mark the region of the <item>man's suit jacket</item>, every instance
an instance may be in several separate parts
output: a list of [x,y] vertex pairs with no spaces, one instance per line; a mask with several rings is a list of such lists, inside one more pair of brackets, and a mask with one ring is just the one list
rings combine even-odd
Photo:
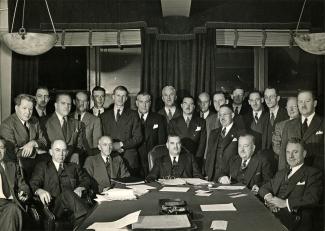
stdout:
[[[250,190],[254,185],[256,185],[260,187],[270,180],[271,179],[273,175],[272,176],[271,166],[267,159],[262,156],[258,155],[260,154],[255,153],[251,158],[244,172],[244,182],[240,182],[242,183],[246,182],[245,183]],[[229,169],[229,176],[236,181],[239,182],[240,175],[241,173],[241,169],[240,171],[242,161],[241,157],[239,155],[235,155],[231,160],[229,163],[230,164]]]
[[[40,162],[36,165],[31,178],[30,182],[29,182],[33,193],[40,188],[45,190],[49,192],[51,196],[56,197],[60,195],[62,191],[60,188],[60,182],[59,177],[61,180],[61,185],[64,184],[64,188],[72,190],[72,191],[78,187],[85,187],[87,190],[90,186],[90,178],[86,172],[78,165],[74,163],[64,163],[63,166],[64,170],[61,174],[57,171],[55,166],[52,160],[45,162]],[[63,177],[64,183],[62,180]]]
[[324,168],[324,118],[318,115],[316,113],[304,135],[302,135],[301,129],[302,125],[301,121],[301,117],[296,118],[287,122],[283,130],[283,133],[281,147],[281,152],[279,158],[279,169],[283,169],[286,165],[286,146],[289,139],[294,137],[299,138],[305,143],[305,147],[307,154],[305,160],[305,164],[309,166],[313,166],[321,170],[325,169]]
[[0,136],[4,138],[8,142],[6,143],[8,158],[12,160],[16,160],[17,156],[21,156],[21,150],[18,150],[27,143],[32,140],[36,141],[39,149],[46,149],[47,145],[47,141],[42,130],[38,120],[34,117],[31,117],[28,122],[29,126],[29,135],[24,126],[16,114],[16,112],[4,120],[0,126]]
[[194,154],[196,158],[203,158],[205,150],[206,140],[206,125],[205,120],[201,118],[194,115],[193,114],[188,128],[185,121],[183,115],[171,120],[168,125],[168,132],[171,133],[176,134],[180,136],[182,145],[189,151]]
[[114,152],[111,153],[110,172],[110,178],[107,172],[105,163],[100,153],[94,156],[89,156],[86,160],[84,167],[88,173],[93,179],[93,183],[94,187],[97,192],[102,192],[104,188],[112,186],[111,185],[110,179],[113,178],[120,178],[129,177],[130,175],[124,163],[122,158],[120,157],[118,153]]
[[[102,136],[102,131],[101,122],[100,118],[99,118],[88,112],[85,112],[85,113],[81,121],[82,134],[83,146],[85,150],[87,150],[88,155],[90,155],[94,152],[92,151],[97,148],[99,138]],[[73,113],[73,118],[77,120],[78,119],[78,115],[75,111],[75,113]]]
[[266,114],[266,118],[264,122],[265,124],[263,125],[262,140],[262,149],[272,149],[272,134],[274,130],[275,126],[276,123],[289,119],[289,117],[286,110],[280,107],[279,108],[277,114],[274,121],[273,126],[272,125],[270,121],[270,112],[267,112]]
[[[216,129],[211,131],[209,139],[206,159],[205,166],[205,172],[207,176],[209,181],[218,181],[219,177],[226,175],[229,171],[229,163],[232,157],[237,154],[238,142],[238,138],[241,132],[234,123],[233,125],[227,134],[224,138],[221,137],[221,133],[222,127]],[[218,144],[220,147],[220,152],[218,157],[217,154]]]
[[[163,115],[166,120],[167,124],[168,123],[170,122],[168,118],[168,116],[165,110],[165,107],[161,108],[158,112],[158,114]],[[174,114],[173,115],[172,119],[174,119],[182,115],[182,110],[180,108],[176,107],[176,110]]]
[[295,221],[294,217],[293,219],[291,218],[297,214],[302,214],[300,224],[296,230],[311,230],[312,225],[313,224],[309,223],[310,219],[304,220],[305,214],[310,213],[310,209],[314,206],[317,205],[322,197],[322,172],[315,168],[304,165],[288,179],[288,186],[286,190],[283,195],[279,195],[279,191],[282,183],[284,182],[288,171],[287,169],[280,170],[276,174],[271,180],[260,188],[259,193],[262,198],[264,198],[266,194],[271,193],[275,196],[279,196],[283,199],[288,199],[288,204],[291,211],[290,213],[286,207],[281,209],[276,214],[280,219],[287,227],[291,226],[291,220]]
[[[183,178],[202,178],[202,176],[196,162],[194,157],[191,153],[181,152],[179,156],[177,172],[175,172],[174,177]],[[168,177],[172,175],[172,162],[169,154],[167,150],[166,153],[156,160],[152,169],[148,175],[146,179],[148,180],[146,181],[153,181],[160,178]]]
[[275,128],[273,133],[272,136],[272,147],[275,154],[280,155],[281,150],[282,136],[283,130],[285,126],[285,125],[289,120],[290,119],[282,121],[281,121],[276,124],[275,123]]
[[29,187],[26,183],[21,172],[21,170],[19,166],[15,163],[10,161],[6,162],[5,163],[5,172],[6,176],[9,186],[10,192],[13,198],[13,202],[15,202],[21,209],[25,210],[24,206],[22,206],[22,205],[18,199],[18,193],[22,191],[25,192],[30,198],[30,191]]
[[158,145],[165,144],[167,139],[167,125],[164,117],[157,113],[151,112],[149,112],[144,124],[141,125],[142,128],[143,140],[141,144],[138,149],[138,151],[140,155],[140,159],[143,170],[145,175],[147,175],[148,171],[148,154],[154,147]]
[[64,137],[59,119],[56,113],[53,113],[49,118],[45,124],[45,131],[47,139],[49,144],[56,140],[62,140],[66,142],[68,149],[68,155],[66,159],[68,161],[71,154],[76,153],[82,153],[83,144],[82,143],[82,131],[81,127],[80,122],[70,117],[67,118],[67,137]]
[[102,126],[103,130],[103,135],[111,136],[114,141],[119,141],[123,142],[123,147],[124,151],[122,154],[123,159],[125,159],[129,170],[133,169],[137,169],[139,167],[137,147],[141,144],[143,138],[141,130],[141,123],[137,112],[124,107],[123,111],[120,118],[118,122],[115,120],[114,109],[108,110],[101,115]]

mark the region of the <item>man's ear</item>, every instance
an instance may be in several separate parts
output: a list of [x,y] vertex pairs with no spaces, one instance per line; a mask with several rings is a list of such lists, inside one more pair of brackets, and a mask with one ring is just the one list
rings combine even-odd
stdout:
[[303,152],[303,156],[305,159],[307,152],[305,149]]
[[77,100],[73,99],[73,103],[76,107],[76,101]]
[[261,103],[264,103],[264,98],[262,97],[261,99]]
[[277,96],[277,102],[279,102],[281,97],[279,96]]
[[53,155],[52,150],[50,148],[49,153],[52,157]]
[[314,108],[316,108],[317,104],[317,100],[314,100],[314,104],[313,102]]

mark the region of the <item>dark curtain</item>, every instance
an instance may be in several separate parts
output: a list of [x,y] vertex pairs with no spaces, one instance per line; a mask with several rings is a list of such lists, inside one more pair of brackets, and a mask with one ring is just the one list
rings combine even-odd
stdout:
[[152,107],[155,111],[162,107],[161,94],[161,90],[165,85],[173,85],[177,90],[178,99],[181,100],[184,95],[189,94],[195,98],[199,92],[206,91],[212,92],[215,88],[214,59],[215,47],[215,34],[212,29],[206,33],[175,35],[160,34],[151,32],[143,32],[142,47],[143,51],[142,76],[141,89],[149,92],[153,95]]
[[14,52],[12,52],[12,81],[11,85],[12,99],[21,93],[34,94],[36,89],[38,85],[38,66],[39,60],[38,62],[39,57],[37,56],[26,56],[18,54]]

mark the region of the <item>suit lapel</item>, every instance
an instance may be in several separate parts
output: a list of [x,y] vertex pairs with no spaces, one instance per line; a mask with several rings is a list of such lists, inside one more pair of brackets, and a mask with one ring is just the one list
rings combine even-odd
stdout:
[[288,195],[293,191],[296,186],[296,185],[304,176],[304,166],[305,165],[301,166],[299,170],[296,172],[289,178],[289,182],[286,194],[286,199]]
[[169,175],[171,175],[171,171],[172,165],[169,154],[167,156],[166,154],[163,158],[163,164],[162,162],[163,166],[163,170],[164,169],[166,170],[166,174]]
[[[104,177],[102,178],[109,178],[106,168],[105,162],[104,161],[102,157],[101,158],[101,154],[98,154],[95,159],[95,167],[94,171],[96,169],[102,173],[100,175]],[[111,168],[113,163],[111,163],[110,162]],[[111,158],[111,160],[114,160],[112,158]],[[100,171],[103,170],[105,171]],[[114,161],[112,161],[110,161],[112,162]]]
[[24,126],[21,121],[15,113],[15,117],[14,117],[16,121],[17,126],[17,130],[21,132],[22,133],[19,133],[23,140],[28,140],[29,134],[27,134],[27,132]]
[[152,132],[152,121],[153,119],[151,113],[149,112],[144,125],[145,127],[145,140],[147,140],[150,136]]
[[185,168],[185,164],[187,163],[185,154],[184,153],[180,153],[178,161],[178,172],[179,176],[182,176],[182,174]]
[[53,123],[52,129],[55,129],[56,131],[56,133],[60,134],[61,137],[64,137],[62,130],[62,128],[58,117],[55,112],[54,114],[53,112],[52,121],[52,125]]
[[256,173],[256,170],[258,166],[258,162],[256,158],[253,155],[252,157],[248,164],[245,174],[245,179],[248,185],[250,183],[253,178],[255,173]]
[[[321,126],[321,119],[315,114],[308,128],[303,136],[303,139],[304,141],[308,139],[311,135],[316,133],[317,129],[319,129]],[[301,120],[300,121],[301,123]]]
[[89,124],[90,120],[90,113],[86,112],[85,113],[83,117],[81,123],[82,121],[85,125],[86,126]]

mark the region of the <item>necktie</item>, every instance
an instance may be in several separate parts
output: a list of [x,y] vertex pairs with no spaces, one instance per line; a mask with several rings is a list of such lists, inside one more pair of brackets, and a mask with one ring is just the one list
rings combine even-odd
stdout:
[[42,111],[41,117],[45,117],[46,116],[45,111]]
[[78,121],[81,121],[81,114],[78,114]]
[[188,117],[187,117],[185,122],[186,122],[187,127],[189,127],[190,122],[190,118]]
[[234,111],[235,115],[238,115],[239,113],[239,108],[237,107],[236,106]]
[[65,117],[63,117],[62,129],[62,133],[63,133],[65,140],[67,136],[67,118]]
[[176,157],[173,157],[172,165],[174,166],[177,165]]
[[308,120],[306,117],[302,125],[302,134],[303,136],[308,128]]
[[2,165],[4,164],[2,162],[0,165],[0,170],[2,185],[2,189],[3,193],[6,198],[9,198],[11,194],[10,191],[9,182],[8,184],[7,178],[5,174],[5,173],[4,169]]
[[256,111],[254,118],[256,123],[256,125],[259,119],[258,117],[258,113]]
[[290,175],[292,171],[291,167],[287,172],[285,180],[288,180],[289,179],[289,175]]
[[275,117],[273,112],[271,112],[270,122],[273,127],[274,123]]
[[200,118],[204,119],[204,113],[202,112],[200,112]]
[[141,123],[144,124],[145,122],[144,118],[144,114],[142,113],[141,112],[141,116],[140,120],[141,118]]
[[106,157],[106,164],[105,162],[106,166],[107,167],[110,165],[109,158],[110,157]]
[[121,116],[120,111],[120,109],[117,109],[116,118],[116,122],[118,122]]
[[29,129],[27,125],[27,122],[24,122],[24,127],[29,138]]
[[223,138],[224,138],[226,134],[226,128],[223,128],[221,132],[222,139]]
[[59,166],[58,171],[58,175],[61,175],[64,169],[63,164],[64,163],[60,163]]
[[110,179],[111,175],[110,166],[110,161],[108,156],[107,155],[105,165],[107,173]]
[[241,165],[241,170],[242,170],[246,169],[247,165],[247,160],[244,160]]
[[173,115],[172,114],[171,109],[168,110],[168,116],[167,114],[168,118],[168,122],[169,121],[172,119]]

